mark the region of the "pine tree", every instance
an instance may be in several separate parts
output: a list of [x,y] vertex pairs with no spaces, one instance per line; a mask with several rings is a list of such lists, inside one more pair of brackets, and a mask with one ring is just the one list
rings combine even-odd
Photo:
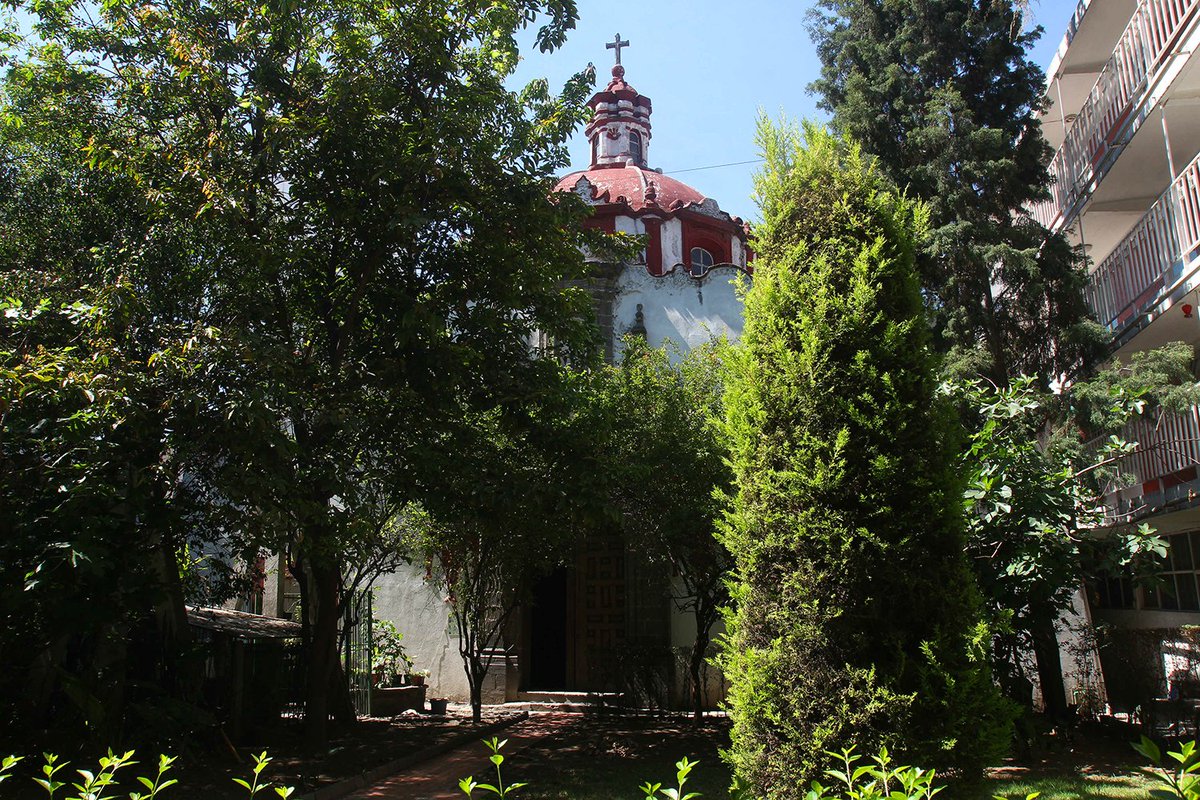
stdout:
[[966,376],[982,375],[1002,386],[1021,372],[1048,380],[1094,355],[1104,335],[1089,318],[1081,293],[1085,283],[1084,264],[1061,234],[1052,235],[1023,210],[1046,194],[1049,150],[1035,118],[1044,94],[1044,72],[1026,56],[1042,29],[1023,30],[1022,3],[1014,0],[821,0],[810,25],[823,66],[821,78],[812,84],[822,107],[833,113],[834,128],[860,142],[890,180],[930,206],[932,234],[918,259],[940,349],[953,355],[948,368]]
[[885,745],[922,764],[956,768],[971,776],[1005,744],[1008,715],[985,666],[987,640],[974,583],[965,559],[960,480],[954,475],[952,424],[936,394],[935,365],[913,260],[926,209],[893,192],[856,146],[845,145],[823,129],[762,121],[758,137],[767,162],[756,183],[763,222],[756,232],[756,275],[746,299],[744,343],[733,361],[726,399],[737,491],[724,524],[723,539],[736,559],[734,599],[724,657],[734,724],[728,758],[740,783],[762,798],[804,797],[809,780],[820,776],[829,751],[856,744],[861,752]]

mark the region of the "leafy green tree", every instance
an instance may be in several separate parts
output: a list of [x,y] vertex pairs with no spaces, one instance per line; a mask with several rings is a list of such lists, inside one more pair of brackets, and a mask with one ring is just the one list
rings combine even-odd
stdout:
[[179,437],[192,426],[194,404],[185,387],[194,359],[187,354],[207,347],[212,333],[189,322],[173,292],[191,260],[186,221],[155,220],[144,194],[128,176],[89,170],[79,156],[91,136],[106,126],[109,117],[81,83],[61,83],[50,96],[38,90],[30,70],[17,68],[0,83],[0,290],[4,312],[0,322],[0,438],[0,499],[6,510],[0,541],[3,605],[14,621],[0,632],[0,646],[10,657],[0,685],[0,708],[6,733],[52,730],[62,742],[87,731],[110,742],[121,733],[123,717],[167,694],[186,697],[188,688],[179,656],[188,639],[176,554],[189,548],[205,519],[180,477]]
[[[149,309],[148,319],[213,332],[213,346],[189,351],[197,363],[183,391],[162,399],[187,403],[195,420],[173,454],[187,462],[188,481],[226,533],[248,551],[289,542],[301,582],[309,656],[306,719],[312,745],[325,741],[330,711],[346,711],[336,652],[347,551],[362,526],[378,522],[379,496],[437,501],[456,428],[470,430],[478,415],[494,415],[519,427],[526,406],[558,390],[566,372],[560,364],[531,357],[528,341],[541,329],[581,363],[594,349],[586,297],[562,282],[583,275],[579,201],[547,197],[554,173],[567,163],[565,141],[581,118],[590,78],[580,74],[555,98],[542,81],[514,94],[503,85],[517,63],[516,32],[544,14],[537,42],[545,50],[561,44],[577,13],[571,0],[470,3],[347,3],[342,0],[280,5],[231,2],[155,6],[121,1],[95,6],[64,1],[28,4],[44,46],[18,53],[13,72],[31,98],[59,107],[83,138],[81,157],[66,158],[78,194],[80,174],[104,174],[128,181],[162,236],[119,241],[120,263],[139,269],[139,285],[161,286],[174,303]],[[71,114],[101,111],[105,125],[89,125]],[[44,267],[26,260],[17,266],[28,277]],[[171,250],[167,233],[182,229]]]
[[1124,440],[1124,428],[1132,418],[1185,410],[1196,402],[1197,392],[1191,373],[1192,349],[1179,344],[1134,356],[1127,364],[1113,363],[1058,395],[1040,391],[1031,378],[1019,378],[1006,388],[977,381],[951,387],[969,422],[969,445],[959,460],[969,480],[964,498],[971,558],[998,634],[994,644],[997,675],[1013,697],[1021,695],[1021,652],[1034,652],[1046,712],[1057,718],[1067,712],[1056,624],[1085,580],[1100,573],[1153,567],[1154,557],[1166,554],[1166,543],[1145,524],[1132,524],[1133,514],[1111,517],[1103,495],[1121,486],[1117,466],[1141,443]]
[[936,368],[914,263],[926,209],[896,193],[855,145],[845,144],[823,129],[760,121],[759,141],[766,162],[755,183],[763,221],[756,231],[756,274],[746,298],[746,327],[725,394],[736,491],[722,535],[737,564],[724,662],[731,685],[732,745],[727,754],[738,781],[764,798],[803,797],[810,779],[820,776],[826,752],[853,745],[873,749],[884,744],[909,758],[972,778],[1007,745],[1009,716],[989,676],[979,597],[966,558],[951,409],[937,398]]
[[834,127],[857,141],[894,183],[930,207],[931,235],[919,252],[918,262],[939,349],[952,355],[946,369],[969,378],[982,376],[1001,386],[1022,372],[1047,383],[1057,375],[1071,372],[1103,342],[1103,332],[1091,321],[1081,293],[1085,283],[1084,262],[1060,234],[1051,235],[1024,210],[1046,194],[1050,153],[1036,118],[1044,93],[1044,72],[1027,57],[1042,29],[1022,30],[1025,4],[1016,0],[821,0],[811,18],[811,29],[822,63],[822,76],[810,86],[833,117]]
[[690,350],[673,364],[668,350],[651,347],[641,338],[628,338],[619,363],[596,373],[596,392],[600,416],[609,420],[599,428],[608,431],[602,458],[610,507],[616,510],[626,545],[631,551],[677,576],[681,590],[672,597],[677,608],[692,615],[697,630],[687,660],[692,708],[697,721],[703,717],[705,667],[721,609],[727,602],[726,580],[731,561],[714,533],[721,506],[719,494],[729,492],[731,476],[726,460],[727,448],[717,422],[722,416],[722,367],[728,344],[713,342]]
[[407,551],[427,565],[427,579],[446,595],[469,688],[474,721],[481,719],[483,685],[490,669],[504,666],[505,654],[514,641],[511,623],[518,610],[531,600],[534,583],[570,561],[578,534],[602,512],[599,488],[605,482],[593,455],[595,439],[585,373],[573,374],[563,391],[544,396],[539,406],[529,410],[529,418],[517,424],[499,412],[471,417],[472,428],[454,428],[455,443],[447,452],[447,465],[441,473],[443,484],[428,509],[427,524],[414,526],[405,541]]

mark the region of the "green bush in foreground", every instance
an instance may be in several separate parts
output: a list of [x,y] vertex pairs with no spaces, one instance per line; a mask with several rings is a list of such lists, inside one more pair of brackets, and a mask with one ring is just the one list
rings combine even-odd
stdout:
[[755,183],[763,220],[756,232],[757,270],[745,304],[745,328],[726,389],[727,423],[738,490],[724,524],[724,541],[735,559],[734,612],[730,613],[723,665],[730,684],[731,746],[725,755],[740,783],[761,798],[800,798],[825,765],[825,753],[851,747],[873,752],[885,745],[912,762],[953,770],[970,781],[1007,748],[1010,713],[993,685],[985,659],[989,638],[966,557],[961,505],[962,483],[954,468],[955,427],[937,393],[935,367],[914,264],[915,245],[925,224],[925,208],[892,191],[857,148],[814,126],[774,125],[761,121],[758,140],[766,162]]

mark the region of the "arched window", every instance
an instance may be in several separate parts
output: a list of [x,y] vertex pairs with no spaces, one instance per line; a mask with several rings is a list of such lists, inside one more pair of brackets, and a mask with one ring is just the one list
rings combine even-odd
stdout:
[[702,277],[714,263],[714,259],[711,253],[703,248],[697,247],[693,247],[690,252],[691,266],[691,273],[693,277]]
[[629,134],[629,152],[631,160],[638,165],[643,165],[643,155],[642,140],[639,132],[630,129]]

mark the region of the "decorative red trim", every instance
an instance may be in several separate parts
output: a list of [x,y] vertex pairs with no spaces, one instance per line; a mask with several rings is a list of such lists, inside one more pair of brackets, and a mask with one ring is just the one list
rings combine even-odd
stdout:
[[708,251],[713,257],[715,263],[732,263],[732,245],[728,232],[722,231],[719,227],[704,225],[693,219],[682,220],[683,236],[683,243],[682,254],[684,263],[690,268],[692,248],[699,247]]
[[583,227],[587,229],[595,229],[611,234],[615,233],[615,216],[602,214],[597,213],[583,221]]

